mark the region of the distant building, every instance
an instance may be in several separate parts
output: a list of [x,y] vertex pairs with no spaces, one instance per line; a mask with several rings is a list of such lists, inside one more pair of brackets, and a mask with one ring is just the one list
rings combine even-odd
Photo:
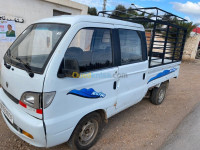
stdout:
[[[18,19],[15,24],[15,31],[17,37],[27,26],[28,26],[38,20],[44,18],[56,16],[61,15],[86,15],[88,10],[88,6],[69,0],[3,0],[1,1],[0,10],[0,22],[2,19],[11,20]],[[2,59],[5,53],[9,47],[12,43],[13,42],[0,42],[0,61],[2,61]],[[22,22],[24,23],[19,23]]]
[[200,27],[198,27],[192,30],[194,31],[192,33],[200,34]]

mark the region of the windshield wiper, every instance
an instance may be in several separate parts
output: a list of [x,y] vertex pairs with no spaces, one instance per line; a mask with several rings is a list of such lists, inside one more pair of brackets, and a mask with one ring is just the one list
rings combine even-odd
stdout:
[[10,59],[11,53],[9,48],[6,54],[10,61],[10,63],[9,65],[7,62],[5,58],[4,61],[4,66],[8,69],[12,68],[11,67],[11,65],[10,64],[12,64],[11,61],[11,57]]
[[10,56],[12,57],[21,63],[24,67],[26,71],[32,79],[34,77],[34,73],[33,73],[31,68],[28,63],[23,62],[19,57]]

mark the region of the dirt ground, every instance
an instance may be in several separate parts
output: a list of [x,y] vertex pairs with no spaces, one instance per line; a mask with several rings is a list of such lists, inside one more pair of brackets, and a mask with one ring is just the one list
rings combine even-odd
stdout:
[[[166,98],[162,105],[156,106],[151,104],[148,99],[144,99],[136,105],[120,113],[109,119],[109,122],[104,128],[100,138],[96,145],[91,148],[93,150],[118,150],[122,149],[131,150],[153,150],[158,149],[167,138],[177,126],[180,122],[194,107],[200,100],[200,61],[191,63],[184,62],[181,67],[180,75],[178,79],[172,79],[170,83]],[[7,127],[0,115],[0,150],[9,149],[16,150],[20,149],[25,150],[42,150],[42,148],[36,148],[26,143],[13,134]],[[47,149],[50,150],[65,150],[69,148],[66,144],[62,144],[62,145]]]

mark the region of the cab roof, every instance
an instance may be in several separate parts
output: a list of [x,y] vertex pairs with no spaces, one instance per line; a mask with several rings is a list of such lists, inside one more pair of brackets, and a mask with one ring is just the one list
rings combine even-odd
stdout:
[[107,24],[120,25],[133,27],[137,28],[141,30],[145,30],[144,29],[143,25],[141,25],[139,24],[126,21],[125,21],[114,19],[103,17],[98,16],[82,15],[64,15],[62,16],[58,16],[50,18],[46,18],[38,21],[35,23],[44,23],[46,22],[51,23],[55,23],[70,24],[72,26],[77,23],[82,22],[100,23]]

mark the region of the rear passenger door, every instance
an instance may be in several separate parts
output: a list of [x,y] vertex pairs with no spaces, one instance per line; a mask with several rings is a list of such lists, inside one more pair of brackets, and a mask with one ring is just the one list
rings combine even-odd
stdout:
[[117,93],[118,92],[117,108],[120,109],[124,109],[138,102],[144,97],[146,93],[146,89],[145,78],[148,67],[147,55],[146,48],[146,42],[144,37],[144,32],[137,31],[132,28],[123,29],[125,28],[121,26],[118,26],[119,38],[119,43],[121,58],[121,64],[119,67],[119,73],[118,77],[119,77]]

